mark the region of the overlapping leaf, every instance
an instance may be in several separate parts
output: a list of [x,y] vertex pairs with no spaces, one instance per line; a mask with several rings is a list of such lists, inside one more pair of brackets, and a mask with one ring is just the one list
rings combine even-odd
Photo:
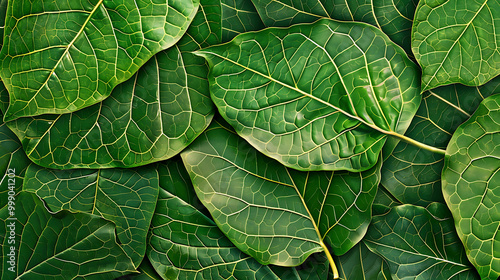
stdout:
[[471,86],[478,86],[484,84],[500,73],[500,35],[500,21],[498,17],[500,10],[500,5],[499,1],[481,0],[466,1],[454,0],[421,0],[416,11],[412,31],[412,50],[423,71],[422,78],[422,91],[453,83],[460,83]]
[[371,206],[379,179],[379,165],[363,173],[335,172],[302,172],[287,168],[258,152],[225,125],[217,122],[213,124],[186,150],[181,155],[193,182],[198,196],[210,212],[219,227],[239,249],[253,257],[263,264],[271,264],[290,266],[300,265],[311,253],[324,251],[329,257],[330,253],[325,243],[329,245],[334,254],[343,254],[356,244],[363,236],[371,217]]
[[130,274],[119,277],[113,280],[162,280],[161,276],[158,275],[147,257],[145,257],[140,265],[137,269],[138,273]]
[[392,274],[395,279],[413,279],[417,280],[438,279],[478,279],[477,274],[467,259],[465,252],[455,232],[452,219],[448,217],[448,211],[443,204],[433,204],[427,209],[418,206],[404,205],[394,207],[387,214],[380,216],[375,216],[364,240],[365,244],[373,251],[387,259]]
[[[86,214],[72,214],[64,211],[56,215],[50,215],[36,196],[26,192],[22,192],[15,198],[18,202],[15,211],[15,220],[9,220],[9,214],[6,207],[0,209],[0,217],[3,229],[0,233],[0,240],[2,244],[2,253],[0,257],[1,279],[74,279],[80,277],[87,279],[97,279],[108,280],[135,271],[133,263],[117,243],[115,237],[115,228],[112,223],[105,221],[97,216]],[[10,259],[11,246],[14,247],[14,273],[8,268],[12,267],[6,262]],[[15,223],[15,239],[10,239],[10,229],[7,224]],[[15,244],[9,243],[9,240],[15,240]]]
[[326,17],[339,20],[365,22],[381,29],[386,34],[396,43],[405,49],[407,53],[411,53],[411,30],[413,17],[418,1],[414,0],[380,0],[376,1],[366,0],[335,0],[331,1],[325,0],[252,0],[264,23],[268,26],[289,26],[293,24],[312,22],[320,18]]
[[146,241],[148,230],[156,204],[158,196],[158,174],[154,167],[149,166],[133,169],[113,169],[91,170],[85,169],[63,170],[57,170],[42,168],[32,164],[27,171],[23,189],[35,193],[44,200],[47,206],[53,211],[68,210],[72,212],[81,212],[95,214],[115,223],[117,236],[123,249],[131,258],[136,267],[140,264],[146,252]]
[[340,279],[345,280],[357,280],[361,279],[368,280],[387,280],[392,279],[388,265],[384,260],[384,259],[370,251],[362,241],[345,254],[339,257],[334,257],[339,271]]
[[226,42],[230,40],[240,33],[259,30],[265,27],[254,6],[251,1],[245,0],[222,0],[221,2],[222,26],[222,42]]
[[337,170],[342,169],[354,171],[366,170],[375,164],[388,135],[401,137],[409,124],[420,102],[418,69],[406,56],[402,50],[394,44],[379,30],[366,24],[341,22],[323,19],[313,24],[296,25],[285,29],[272,28],[253,33],[242,34],[229,43],[204,49],[195,53],[205,57],[212,67],[209,77],[212,99],[225,119],[235,128],[238,133],[260,151],[290,167],[303,170]]
[[34,116],[42,114],[55,113],[59,114],[72,112],[99,102],[109,96],[116,85],[128,79],[154,54],[175,44],[182,36],[187,29],[199,5],[198,0],[162,1],[93,1],[89,2],[71,1],[57,3],[52,1],[44,0],[35,3],[23,1],[9,1],[5,27],[5,46],[0,53],[2,64],[0,75],[10,93],[10,104],[4,116],[5,120],[11,120],[24,116]]
[[282,268],[262,265],[249,256],[244,254],[229,241],[210,218],[203,213],[207,210],[201,208],[196,198],[185,194],[194,191],[188,176],[180,161],[170,160],[167,164],[160,164],[164,174],[170,174],[164,176],[161,185],[160,196],[153,219],[149,240],[148,257],[155,268],[165,279],[303,279],[325,279],[328,270],[327,259],[319,256],[306,262],[306,266],[299,270],[292,268]]
[[[500,78],[496,78],[481,87],[469,87],[456,84],[424,92],[421,105],[405,135],[411,138],[432,146],[445,148],[453,133],[459,125],[469,118],[483,99],[495,93],[500,93]],[[400,142],[392,154],[387,157],[382,168],[382,177],[381,184],[391,192],[399,201],[424,207],[433,202],[438,201],[443,201],[441,189],[441,174],[444,156],[430,152],[405,142]]]
[[468,258],[474,265],[483,279],[496,280],[500,275],[500,147],[500,94],[486,98],[467,122],[461,125],[455,132],[447,148],[442,176],[443,192],[446,202],[454,217],[456,229],[467,251]]

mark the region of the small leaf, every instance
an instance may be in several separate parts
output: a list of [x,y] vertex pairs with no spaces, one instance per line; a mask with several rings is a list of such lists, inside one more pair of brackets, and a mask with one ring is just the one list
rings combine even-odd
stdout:
[[363,236],[371,218],[371,206],[379,180],[379,165],[363,173],[335,172],[302,172],[287,168],[260,153],[230,130],[229,126],[218,123],[212,124],[190,147],[181,154],[198,196],[210,212],[218,226],[239,249],[253,257],[263,264],[273,264],[283,266],[295,266],[304,262],[307,257],[316,252],[323,252],[331,256],[325,244],[329,245],[334,254],[341,255],[354,246]]
[[158,275],[147,257],[145,257],[140,265],[137,269],[138,273],[130,274],[119,277],[113,280],[162,280],[161,276]]
[[500,22],[497,15],[500,10],[500,3],[496,1],[426,0],[420,0],[415,14],[412,31],[412,49],[415,57],[423,69],[422,80],[422,91],[454,83],[460,83],[471,86],[478,86],[484,84],[500,73],[500,35]]
[[60,4],[53,1],[43,0],[35,3],[20,1],[9,1],[5,25],[5,46],[0,53],[2,64],[0,75],[10,93],[10,103],[4,117],[6,121],[25,116],[34,116],[44,114],[58,114],[69,113],[97,103],[108,97],[115,86],[128,79],[154,54],[175,44],[185,32],[194,16],[199,4],[199,0],[159,1],[96,1],[91,2],[69,1]]
[[[105,221],[97,216],[82,213],[74,214],[64,211],[56,215],[52,215],[47,212],[42,203],[33,193],[21,192],[16,197],[15,221],[10,220],[7,207],[0,209],[0,219],[3,223],[2,228],[6,230],[0,232],[0,241],[3,245],[0,259],[1,279],[73,279],[84,276],[90,280],[107,280],[135,271],[133,263],[117,243],[113,224]],[[10,261],[11,247],[14,247],[14,273],[9,269],[11,265],[6,261]],[[10,239],[10,228],[6,226],[15,223],[16,239]],[[15,240],[15,245],[8,241]]]
[[23,189],[35,193],[42,198],[51,211],[57,212],[63,210],[68,210],[72,212],[81,212],[93,214],[100,216],[116,225],[117,236],[124,250],[131,258],[136,267],[140,264],[146,252],[146,241],[148,230],[156,204],[158,196],[158,173],[153,167],[144,167],[133,169],[113,169],[91,170],[76,169],[72,170],[56,170],[43,168],[31,164],[26,173],[26,178]]
[[476,268],[483,279],[496,280],[500,275],[500,171],[500,112],[500,95],[497,94],[489,97],[484,100],[473,115],[455,131],[447,148],[442,175],[443,194],[447,204],[453,215],[457,232],[466,249],[468,258]]
[[222,42],[227,42],[234,38],[236,35],[250,31],[254,31],[262,29],[265,27],[254,6],[251,1],[245,0],[220,0],[222,11]]
[[324,19],[312,24],[295,25],[289,28],[271,28],[261,31],[242,34],[229,43],[204,49],[195,53],[205,57],[209,62],[211,69],[209,76],[211,96],[222,115],[236,130],[239,134],[260,151],[291,168],[302,170],[339,170],[362,171],[374,166],[388,135],[399,137],[407,128],[420,102],[419,71],[402,50],[388,39],[380,30],[366,24],[342,22]]
[[374,216],[364,241],[368,248],[384,258],[389,264],[390,270],[396,279],[413,279],[417,280],[438,279],[478,279],[476,272],[467,259],[464,251],[455,232],[451,218],[443,218],[450,214],[444,205],[438,204],[433,206],[428,210],[419,206],[403,205],[394,207],[387,214],[380,216]]

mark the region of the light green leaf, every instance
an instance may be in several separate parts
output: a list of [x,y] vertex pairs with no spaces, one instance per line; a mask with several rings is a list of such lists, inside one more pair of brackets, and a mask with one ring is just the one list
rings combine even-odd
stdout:
[[489,96],[484,100],[473,115],[455,131],[447,147],[442,176],[443,194],[447,204],[453,215],[457,232],[466,249],[468,258],[474,265],[483,279],[496,280],[500,275],[500,166],[500,99],[500,95]]
[[[1,279],[18,279],[22,280],[43,279],[74,279],[78,278],[107,280],[136,271],[132,262],[117,243],[115,237],[115,228],[112,223],[107,222],[97,216],[86,214],[72,214],[65,211],[53,216],[47,212],[42,203],[35,195],[22,191],[16,198],[15,221],[9,219],[9,212],[6,206],[0,210],[0,219],[3,223],[0,235],[0,241],[3,245],[0,260]],[[10,260],[11,246],[14,247],[14,273],[10,269],[10,264],[6,261]],[[15,239],[10,238],[10,230],[7,225],[15,222]],[[15,244],[9,242],[9,240],[15,240]]]
[[[422,102],[414,118],[405,135],[411,138],[431,146],[445,148],[453,133],[459,125],[469,118],[484,98],[496,93],[500,93],[500,76],[480,87],[469,87],[457,84],[438,88],[424,92]],[[444,203],[441,188],[441,177],[444,155],[435,154],[405,142],[401,141],[395,149],[384,162],[382,169],[382,177],[381,184],[395,196],[401,202],[425,207],[433,202],[439,201]]]
[[460,83],[471,86],[478,86],[484,84],[500,73],[500,32],[500,20],[498,16],[500,5],[499,1],[483,0],[471,0],[467,1],[455,0],[421,0],[415,13],[412,31],[412,49],[415,57],[423,69],[422,80],[422,91],[454,83]]
[[90,170],[79,169],[69,170],[58,170],[42,168],[33,164],[27,169],[23,190],[36,193],[38,197],[42,198],[50,210],[56,212],[63,210],[68,210],[72,212],[81,212],[94,214],[100,216],[116,225],[117,236],[123,249],[130,257],[136,267],[141,263],[146,251],[146,241],[148,230],[156,204],[158,196],[158,174],[154,167],[149,166],[132,169],[112,169]]
[[74,1],[58,2],[43,0],[35,3],[23,1],[9,1],[5,25],[5,46],[0,53],[2,64],[0,75],[10,93],[10,103],[4,117],[6,121],[25,116],[32,116],[54,113],[60,114],[72,112],[94,104],[107,98],[116,85],[128,79],[154,54],[175,44],[184,34],[195,14],[199,4],[197,0],[159,1],[148,0],[139,2],[131,1]]
[[417,109],[420,102],[419,71],[402,50],[388,39],[380,30],[366,24],[342,22],[324,19],[312,24],[295,25],[289,28],[270,28],[262,31],[242,34],[229,43],[201,50],[195,53],[204,56],[210,63],[211,70],[209,77],[212,99],[225,119],[234,127],[239,134],[260,151],[290,167],[301,170],[341,170],[360,171],[369,169],[375,164],[388,135],[401,138]]
[[434,204],[428,209],[408,204],[394,207],[387,214],[380,216],[374,216],[364,241],[368,248],[383,257],[388,263],[394,279],[413,279],[417,280],[440,279],[478,279],[477,273],[468,261],[464,251],[454,230],[452,218],[446,218],[449,214],[444,204]]
[[326,243],[330,246],[334,254],[341,255],[355,245],[363,236],[371,218],[371,206],[379,180],[379,165],[363,173],[335,172],[302,172],[287,168],[260,153],[229,129],[229,125],[223,125],[217,122],[212,124],[196,141],[181,154],[198,196],[210,212],[218,226],[239,249],[253,257],[263,264],[273,264],[283,266],[297,266],[313,253],[324,251],[332,262]]
[[335,257],[335,261],[339,270],[341,280],[357,280],[361,279],[366,280],[387,280],[392,279],[388,265],[384,260],[384,259],[370,251],[363,242],[360,242],[345,254],[339,257]]
[[[28,157],[34,162],[42,166],[61,169],[80,168],[134,167],[170,158],[178,153],[190,143],[208,126],[213,114],[213,106],[208,95],[207,68],[203,59],[182,51],[181,46],[177,45],[170,49],[159,53],[149,61],[129,80],[117,86],[110,97],[100,103],[73,113],[58,115],[49,115],[22,118],[9,122],[8,126],[14,131],[21,141]],[[187,48],[197,47],[196,42],[185,42]]]
[[368,23],[382,30],[393,41],[405,49],[411,55],[411,30],[413,17],[418,1],[414,0],[335,0],[331,1],[325,0],[252,0],[264,23],[267,27],[276,26],[284,27],[299,23],[308,23],[324,17],[345,21],[355,21]]

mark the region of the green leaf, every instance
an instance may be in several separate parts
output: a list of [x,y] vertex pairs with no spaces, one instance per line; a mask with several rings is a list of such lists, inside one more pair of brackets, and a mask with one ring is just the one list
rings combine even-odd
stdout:
[[287,168],[260,153],[229,129],[227,124],[223,125],[217,122],[212,124],[196,141],[181,154],[198,196],[210,212],[218,226],[239,249],[253,257],[263,264],[273,264],[283,266],[295,266],[301,264],[312,253],[324,251],[331,258],[325,243],[329,245],[334,254],[341,255],[355,245],[363,236],[371,218],[371,206],[379,180],[379,165],[363,173],[335,172],[302,172]]
[[73,113],[58,115],[49,115],[21,118],[7,123],[21,141],[28,157],[37,164],[45,167],[62,169],[77,168],[133,167],[170,158],[178,153],[190,143],[208,126],[213,114],[213,106],[208,95],[207,68],[203,59],[182,51],[178,45],[166,51],[160,52],[144,65],[130,80],[117,86],[110,97],[100,103]]
[[368,280],[383,280],[392,279],[388,265],[384,260],[384,259],[370,251],[364,243],[360,242],[345,254],[339,257],[335,257],[336,264],[339,269],[340,277],[341,280],[357,280],[361,279]]
[[27,116],[55,113],[60,114],[72,112],[99,102],[109,96],[116,85],[127,80],[154,54],[175,44],[186,31],[198,8],[198,0],[160,1],[93,1],[93,3],[80,1],[69,1],[62,3],[44,0],[34,3],[23,1],[9,1],[5,26],[5,46],[0,53],[2,64],[0,75],[10,93],[10,103],[4,117],[5,121]]
[[209,60],[211,70],[209,78],[212,99],[225,119],[234,127],[239,134],[260,151],[290,167],[301,170],[341,170],[360,171],[369,169],[375,164],[388,135],[401,137],[409,124],[420,102],[419,70],[399,47],[394,44],[379,30],[366,24],[342,22],[324,19],[312,24],[295,25],[289,28],[270,28],[262,31],[242,34],[229,43],[195,52]]
[[8,204],[9,194],[16,194],[21,191],[26,170],[31,163],[25,154],[19,141],[14,134],[9,130],[5,124],[0,124],[0,152],[1,150],[0,156],[0,208]]
[[221,0],[222,16],[222,42],[227,42],[234,38],[237,34],[263,29],[265,26],[251,1],[245,0]]
[[421,0],[415,13],[412,31],[412,49],[415,57],[423,69],[422,80],[422,91],[454,83],[460,83],[471,86],[478,86],[484,84],[500,73],[500,46],[500,32],[500,22],[497,15],[500,11],[500,5],[499,1],[477,0],[470,1],[452,0]]
[[[0,218],[3,224],[0,239],[3,245],[0,260],[1,279],[68,279],[83,278],[91,280],[98,279],[107,280],[135,271],[133,264],[126,254],[116,242],[115,233],[115,228],[112,223],[107,222],[97,216],[86,214],[72,214],[65,211],[53,216],[47,212],[42,203],[35,195],[22,191],[16,198],[15,220],[10,220],[7,207],[0,209]],[[10,269],[11,265],[6,261],[10,261],[11,247],[14,247],[14,273]],[[6,226],[15,223],[15,239],[10,238],[11,227]],[[14,239],[15,243],[9,242]]]
[[380,216],[374,216],[364,241],[368,248],[383,257],[389,264],[390,269],[395,279],[413,279],[417,280],[438,279],[478,279],[476,272],[467,260],[465,252],[454,230],[452,218],[446,218],[449,214],[444,204],[434,204],[428,210],[419,206],[409,205],[394,206],[387,214]]
[[119,277],[113,280],[162,280],[161,276],[158,275],[147,257],[145,257],[140,265],[137,269],[138,273],[130,274]]
[[[403,204],[392,195],[390,191],[388,191],[382,184],[380,185],[379,185],[377,193],[373,203],[372,209],[373,211],[373,215],[383,215],[390,211],[393,207]],[[385,168],[383,164],[382,169]],[[382,178],[383,180],[383,175]]]
[[[405,135],[411,138],[431,146],[442,148],[446,147],[453,133],[459,125],[469,118],[484,98],[496,93],[500,93],[500,76],[480,87],[469,87],[457,84],[434,89],[423,93],[422,103]],[[430,152],[405,142],[401,141],[395,149],[384,162],[382,169],[382,177],[381,184],[394,196],[401,202],[425,207],[433,202],[444,202],[441,189],[441,174],[444,156]]]
[[484,100],[473,115],[455,131],[447,147],[442,176],[443,194],[447,204],[453,215],[457,232],[466,249],[468,258],[474,265],[483,279],[496,280],[500,275],[500,188],[500,151],[498,143],[500,143],[500,95],[489,96]]
[[78,169],[70,170],[57,170],[42,168],[32,164],[27,171],[23,189],[35,193],[39,197],[43,199],[50,210],[56,212],[63,210],[68,210],[72,212],[80,212],[89,213],[101,216],[105,219],[112,222],[116,225],[117,236],[123,249],[130,257],[136,267],[141,263],[146,251],[146,240],[149,227],[158,197],[158,172],[150,166],[132,169],[113,169],[91,170]]
[[276,26],[284,27],[299,23],[308,23],[324,17],[345,21],[355,21],[368,23],[382,30],[393,41],[405,49],[411,55],[411,30],[413,17],[418,1],[416,0],[335,0],[331,1],[323,0],[252,0],[264,23],[267,27]]

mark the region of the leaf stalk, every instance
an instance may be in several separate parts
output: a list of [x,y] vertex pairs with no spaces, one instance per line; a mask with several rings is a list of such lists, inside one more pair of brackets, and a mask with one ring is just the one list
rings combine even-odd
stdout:
[[323,241],[322,239],[320,243],[320,244],[322,248],[323,248],[331,267],[333,274],[333,278],[338,280],[339,276],[338,270],[331,254],[330,253],[328,248]]

